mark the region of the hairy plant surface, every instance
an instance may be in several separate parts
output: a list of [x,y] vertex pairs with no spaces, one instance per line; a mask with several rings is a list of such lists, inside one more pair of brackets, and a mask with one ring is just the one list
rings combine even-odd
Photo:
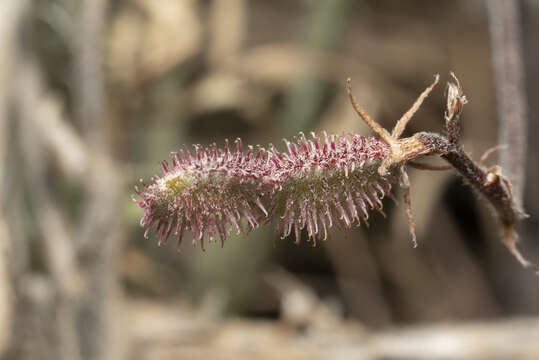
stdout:
[[208,148],[196,145],[193,152],[186,150],[172,155],[172,166],[162,162],[163,177],[153,177],[151,186],[141,182],[146,192],[134,189],[143,201],[135,200],[145,211],[140,224],[146,227],[146,237],[154,225],[162,243],[166,241],[173,231],[181,240],[185,231],[191,231],[194,241],[203,241],[206,236],[213,242],[218,235],[223,242],[234,228],[238,234],[245,231],[242,225],[242,219],[246,220],[248,230],[258,227],[260,223],[275,219],[277,232],[283,238],[288,236],[293,230],[298,242],[302,228],[306,228],[309,239],[327,238],[327,231],[336,221],[348,227],[354,222],[367,222],[369,209],[382,210],[382,199],[390,193],[392,184],[399,180],[393,172],[382,176],[377,170],[389,152],[388,145],[374,138],[368,139],[359,135],[345,135],[339,136],[323,134],[321,139],[313,133],[309,140],[302,133],[296,143],[285,140],[287,152],[280,152],[271,145],[269,150],[260,148],[255,150],[251,147],[244,153],[241,140],[237,139],[235,149],[231,151],[227,142],[223,150],[214,145]]

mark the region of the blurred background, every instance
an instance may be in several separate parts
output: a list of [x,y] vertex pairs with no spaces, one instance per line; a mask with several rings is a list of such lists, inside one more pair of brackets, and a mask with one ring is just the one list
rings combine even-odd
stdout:
[[[539,262],[538,142],[539,46],[539,2],[535,0],[435,1],[355,0],[0,0],[0,359],[330,359],[478,359],[539,358],[539,278],[519,265],[500,243],[497,223],[488,209],[453,171],[437,172],[411,170],[412,198],[420,247],[413,250],[399,188],[394,189],[400,204],[385,202],[386,218],[373,212],[369,227],[332,231],[329,240],[314,248],[304,241],[297,247],[292,239],[274,240],[272,226],[260,228],[245,238],[233,237],[223,247],[211,244],[205,253],[185,242],[179,255],[173,241],[159,249],[155,239],[145,240],[138,222],[143,212],[130,199],[137,180],[159,173],[159,163],[185,144],[223,144],[225,139],[243,138],[245,144],[281,144],[281,138],[312,131],[372,135],[350,107],[344,91],[345,78],[352,77],[355,95],[369,114],[390,129],[438,72],[445,84],[452,70],[458,75],[469,101],[463,113],[462,144],[475,159],[504,138],[498,129],[521,129],[526,134],[500,153],[508,158],[521,151],[526,165],[511,172],[513,180],[524,185],[524,207],[531,216],[522,223],[520,247],[527,257]],[[438,86],[408,126],[407,133],[443,130],[444,85]],[[488,159],[488,166],[498,163],[497,154]]]

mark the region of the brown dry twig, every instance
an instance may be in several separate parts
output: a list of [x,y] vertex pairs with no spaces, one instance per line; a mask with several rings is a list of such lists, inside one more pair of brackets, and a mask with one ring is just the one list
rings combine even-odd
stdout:
[[522,26],[521,3],[517,1],[492,0],[485,3],[488,16],[492,53],[492,60],[498,117],[500,143],[509,145],[509,149],[500,152],[499,163],[504,169],[506,177],[512,181],[513,187],[514,200],[517,205],[522,205],[524,191],[527,141],[526,140],[528,126],[527,121],[527,107],[525,75],[523,59]]

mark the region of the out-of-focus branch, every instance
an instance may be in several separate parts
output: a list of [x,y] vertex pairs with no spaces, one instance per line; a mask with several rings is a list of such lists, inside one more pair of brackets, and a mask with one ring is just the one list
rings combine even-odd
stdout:
[[5,0],[0,2],[0,132],[0,357],[2,356],[13,339],[14,300],[15,294],[12,281],[14,264],[13,257],[13,235],[7,218],[8,214],[6,197],[3,196],[7,191],[5,184],[7,176],[8,128],[8,104],[12,89],[13,75],[13,70],[15,63],[17,31],[21,21],[28,8],[29,0]]
[[501,151],[499,163],[513,184],[513,195],[516,203],[521,207],[523,194],[526,158],[527,112],[527,103],[524,82],[524,69],[522,53],[521,19],[519,1],[495,0],[486,1],[488,13],[492,52],[493,66],[498,108],[499,126],[499,143],[509,145],[507,150]]
[[92,148],[101,152],[107,152],[107,145],[103,130],[104,116],[104,83],[102,65],[102,37],[107,0],[85,0],[80,3],[79,16],[79,26],[78,31],[72,40],[75,55],[74,74],[77,111],[78,120],[83,130],[83,136]]
[[80,328],[81,352],[84,358],[99,359],[118,359],[122,357],[122,344],[113,337],[118,332],[120,323],[117,312],[112,311],[119,300],[120,291],[115,273],[115,269],[122,236],[120,229],[119,208],[122,182],[119,171],[115,165],[107,137],[105,106],[105,89],[103,67],[103,36],[108,0],[82,0],[77,12],[79,19],[79,30],[73,39],[73,50],[75,54],[74,73],[77,110],[83,138],[92,156],[89,170],[84,183],[88,201],[84,205],[80,227],[75,237],[79,256],[85,260],[81,265],[81,271],[85,273],[89,290],[79,305],[78,313],[86,318],[84,327]]
[[[46,311],[54,310],[48,318],[55,321],[49,329],[38,329],[38,335],[56,339],[51,344],[52,357],[63,359],[120,359],[122,343],[112,335],[119,333],[117,312],[113,311],[119,296],[119,290],[114,270],[122,235],[118,217],[119,198],[121,185],[120,174],[115,167],[106,142],[103,103],[103,81],[101,67],[101,32],[105,15],[106,1],[85,1],[82,5],[81,36],[76,41],[74,52],[76,57],[77,90],[75,103],[80,117],[82,137],[63,118],[61,103],[49,91],[43,81],[40,71],[29,52],[21,48],[17,68],[18,76],[14,87],[16,112],[20,117],[20,141],[24,164],[22,170],[38,228],[43,239],[46,265],[51,274],[50,281],[45,281],[56,301],[45,308],[37,306],[36,319]],[[57,205],[47,180],[48,152],[53,155],[66,175],[81,184],[87,194],[80,232],[74,234],[70,231],[68,218]],[[48,321],[41,319],[40,325]]]
[[34,124],[41,135],[44,143],[52,154],[60,168],[66,176],[78,182],[83,182],[85,176],[89,170],[90,155],[88,152],[85,144],[70,123],[65,119],[63,114],[60,100],[48,93],[43,93],[37,106],[40,108],[34,110],[39,116],[34,120]]
[[95,254],[107,240],[106,235],[117,218],[116,204],[119,196],[117,178],[106,137],[104,106],[104,88],[102,56],[103,52],[102,34],[107,5],[107,0],[84,0],[79,10],[80,18],[80,31],[77,37],[73,39],[75,53],[74,76],[76,88],[76,102],[78,106],[79,118],[83,131],[82,136],[86,141],[87,148],[94,156],[91,164],[91,168],[86,177],[86,186],[89,200],[85,206],[80,232],[76,236],[79,248],[85,252]]
[[58,300],[56,325],[59,332],[59,350],[61,359],[80,359],[79,341],[77,338],[75,300],[78,290],[82,286],[76,262],[76,252],[63,215],[53,201],[47,188],[45,167],[46,159],[35,122],[40,116],[38,112],[44,91],[38,72],[34,65],[28,62],[19,63],[20,72],[17,81],[17,97],[21,121],[20,134],[25,163],[24,168],[35,210],[36,218],[44,240],[47,262],[54,280],[55,294]]

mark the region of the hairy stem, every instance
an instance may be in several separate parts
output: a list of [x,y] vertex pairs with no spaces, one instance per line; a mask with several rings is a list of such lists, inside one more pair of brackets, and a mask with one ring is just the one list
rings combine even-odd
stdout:
[[500,175],[495,173],[493,169],[485,169],[479,166],[463,149],[460,145],[452,146],[448,139],[437,134],[431,133],[420,133],[420,139],[436,153],[450,164],[462,175],[469,185],[475,189],[493,206],[503,225],[514,225],[516,221],[524,216],[522,212],[515,205],[510,188]]

